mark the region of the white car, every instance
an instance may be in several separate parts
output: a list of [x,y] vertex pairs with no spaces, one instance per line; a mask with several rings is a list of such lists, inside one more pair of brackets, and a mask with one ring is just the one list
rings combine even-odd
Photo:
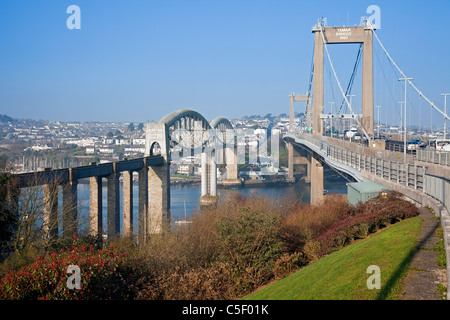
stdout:
[[444,145],[441,150],[442,151],[450,152],[450,143],[445,145]]
[[357,129],[355,128],[351,128],[350,130],[346,132],[346,138],[353,138],[356,133],[358,133]]
[[450,140],[448,139],[436,139],[436,150],[443,150],[443,147],[448,145],[449,143],[450,145]]

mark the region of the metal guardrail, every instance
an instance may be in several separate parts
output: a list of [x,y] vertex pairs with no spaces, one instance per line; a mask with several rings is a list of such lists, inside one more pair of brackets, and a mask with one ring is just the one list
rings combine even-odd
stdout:
[[425,162],[437,164],[441,165],[450,166],[450,152],[443,152],[432,150],[426,150],[421,149],[417,150],[416,155],[417,160]]
[[387,180],[406,185],[417,190],[423,190],[425,177],[426,167],[395,161],[387,160],[355,152],[338,147],[328,145],[326,148],[327,156],[333,160],[340,162],[360,171],[363,170]]
[[450,180],[440,177],[430,175],[426,175],[425,184],[425,193],[431,196],[441,202],[447,209],[450,213],[449,207],[450,209]]
[[[424,193],[428,195],[442,203],[449,212],[450,206],[450,180],[447,178],[426,174],[427,167],[414,164],[397,161],[388,160],[349,150],[344,148],[333,146],[314,137],[313,135],[299,133],[297,137],[310,143],[316,146],[331,159],[346,165],[360,171],[363,170],[387,180],[401,184]],[[450,154],[448,153],[425,150],[417,150],[417,160],[442,165],[450,165]]]

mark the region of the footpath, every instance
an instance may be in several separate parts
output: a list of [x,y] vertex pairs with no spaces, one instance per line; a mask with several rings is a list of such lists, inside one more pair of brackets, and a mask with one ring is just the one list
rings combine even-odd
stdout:
[[420,208],[420,216],[422,220],[422,228],[419,234],[419,243],[418,248],[413,256],[408,273],[405,279],[405,292],[402,299],[407,300],[439,300],[446,299],[438,289],[439,284],[447,285],[447,271],[437,264],[438,251],[432,250],[440,240],[435,231],[440,227],[439,219],[436,219],[431,211],[425,208]]

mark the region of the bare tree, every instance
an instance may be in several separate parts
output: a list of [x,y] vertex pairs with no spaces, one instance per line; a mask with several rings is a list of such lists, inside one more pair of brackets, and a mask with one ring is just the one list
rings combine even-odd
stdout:
[[65,200],[64,197],[70,197],[70,193],[66,191],[66,182],[62,182],[56,177],[50,181],[42,181],[38,173],[29,177],[25,183],[21,183],[23,187],[19,189],[18,182],[12,182],[9,188],[8,201],[7,200],[9,212],[14,212],[13,216],[15,220],[13,224],[14,228],[13,236],[11,240],[11,246],[15,252],[20,253],[27,249],[32,247],[46,251],[55,245],[60,241],[73,236],[73,234],[79,234],[81,230],[86,230],[85,226],[87,222],[86,216],[81,210],[82,207],[79,201],[73,201],[73,199]]

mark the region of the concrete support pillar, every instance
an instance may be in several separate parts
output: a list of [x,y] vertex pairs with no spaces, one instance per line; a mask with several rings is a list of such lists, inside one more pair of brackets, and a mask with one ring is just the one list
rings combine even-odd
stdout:
[[43,185],[43,198],[44,202],[43,215],[43,226],[44,238],[47,240],[55,240],[58,236],[58,185],[53,183]]
[[217,197],[217,167],[216,160],[215,156],[211,155],[210,154],[209,169],[209,195],[213,197]]
[[313,205],[320,204],[323,200],[323,166],[319,160],[318,162],[317,156],[313,154],[311,158],[311,205]]
[[362,82],[362,124],[368,134],[372,137],[374,136],[374,98],[373,75],[373,35],[372,30],[364,30],[363,55],[363,59]]
[[233,145],[232,149],[231,147],[227,147],[225,150],[226,156],[226,164],[227,176],[227,180],[231,181],[235,181],[239,179],[238,173],[238,169],[237,156]]
[[324,103],[324,45],[320,31],[315,31],[314,61],[313,65],[314,69],[313,74],[313,114],[312,133],[320,135],[323,133],[323,121],[320,117],[320,114],[323,113]]
[[306,121],[308,132],[311,127],[312,127],[311,110],[311,101],[310,97],[307,101],[306,110]]
[[293,132],[294,118],[294,94],[291,94],[290,97],[290,108],[289,127],[289,131],[290,133]]
[[10,183],[7,187],[7,200],[8,210],[15,214],[18,214],[19,210],[19,206],[20,188],[11,184]]
[[148,203],[148,217],[147,226],[149,234],[159,234],[163,233],[165,229],[170,227],[170,182],[169,167],[167,161],[161,166],[149,167],[148,174],[148,191],[149,196]]
[[208,159],[207,161],[208,158],[206,153],[202,153],[201,156],[201,196],[207,196],[208,194]]
[[77,190],[78,180],[73,180],[68,182],[67,182],[62,185],[63,197],[63,238],[69,238],[73,236],[73,235],[77,233]]
[[119,236],[120,232],[120,183],[119,179],[120,175],[119,171],[107,176],[107,231],[108,239],[112,239]]
[[139,238],[141,242],[145,242],[148,234],[147,230],[148,210],[148,168],[149,167],[145,166],[138,172],[139,176],[139,190],[138,188],[139,196],[139,200],[138,208],[139,212],[138,223],[138,228]]
[[307,152],[306,155],[307,162],[306,171],[306,181],[311,181],[311,172],[312,154],[309,152]]
[[242,182],[239,178],[238,161],[237,157],[236,140],[235,133],[233,129],[226,129],[225,134],[224,141],[226,141],[224,153],[225,153],[226,167],[227,174],[226,179],[223,183],[223,185],[232,186],[237,186],[242,184]]
[[122,175],[123,177],[123,199],[122,222],[122,231],[124,237],[131,236],[133,235],[133,179],[133,171],[124,171]]
[[207,206],[216,204],[217,198],[217,168],[215,156],[211,156],[210,154],[204,152],[201,157],[202,161],[201,174],[201,195],[200,204]]
[[89,225],[90,231],[90,235],[96,237],[101,237],[103,230],[103,219],[102,186],[102,177],[96,176],[98,177],[91,177],[90,180],[90,227]]
[[288,176],[287,180],[290,182],[295,182],[294,173],[294,155],[293,144],[289,142],[287,143],[288,155]]

